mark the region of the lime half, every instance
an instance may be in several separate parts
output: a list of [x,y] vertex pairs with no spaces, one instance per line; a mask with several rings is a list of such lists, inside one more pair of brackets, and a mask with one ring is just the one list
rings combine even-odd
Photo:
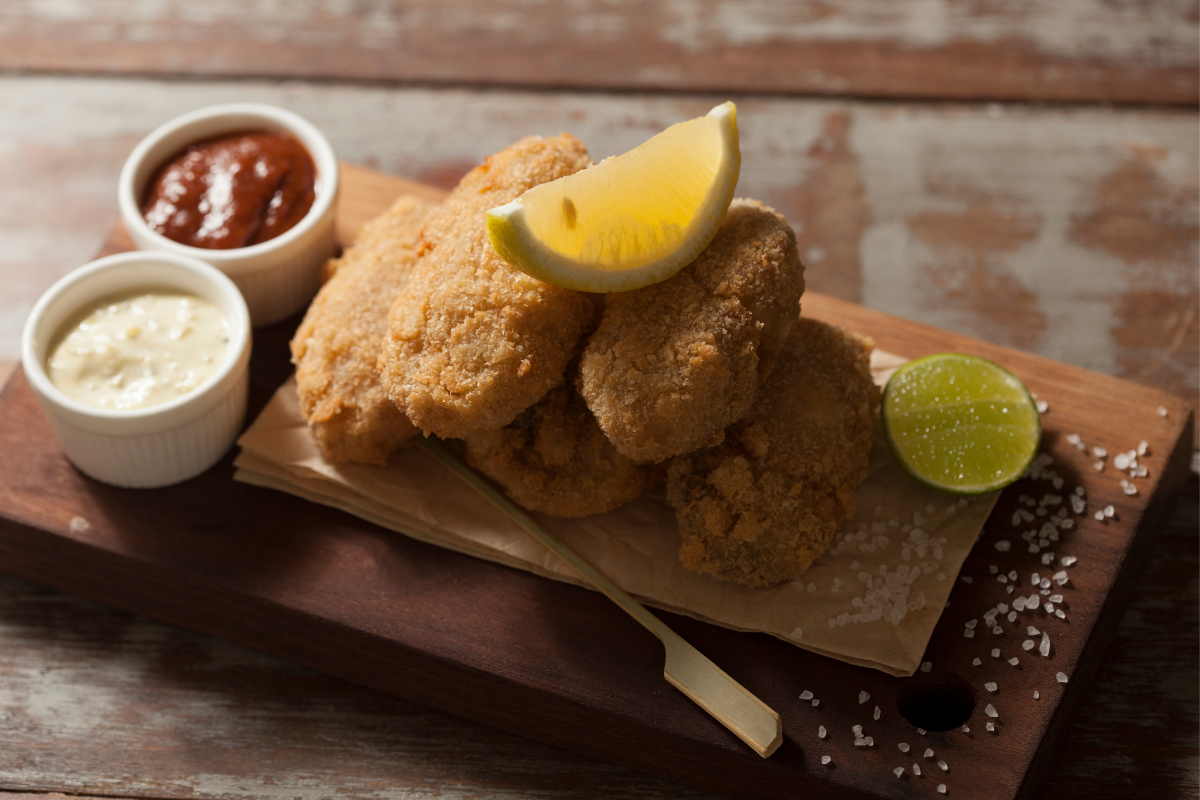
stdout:
[[1008,371],[986,359],[953,353],[926,356],[906,364],[891,377],[884,391],[881,410],[885,436],[894,455],[906,471],[922,483],[952,493],[974,495],[999,489],[1018,479],[1027,470],[1039,447],[1041,425],[1035,402],[1024,384]]

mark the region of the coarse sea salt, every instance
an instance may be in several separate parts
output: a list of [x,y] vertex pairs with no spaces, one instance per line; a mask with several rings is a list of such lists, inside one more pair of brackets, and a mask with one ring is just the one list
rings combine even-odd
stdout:
[[903,775],[904,771],[905,771],[903,767],[898,767],[893,770],[896,777],[899,778]]
[[870,698],[870,694],[865,691],[860,691],[858,698],[859,704],[863,704]]
[[940,768],[944,771],[948,771],[948,763],[943,760],[939,760],[937,763]]
[[942,794],[947,794],[947,789],[946,784],[938,784],[937,791]]
[[1000,652],[999,648],[994,648],[991,652],[991,656],[994,658],[999,658],[1000,656]]
[[926,758],[930,758],[934,756],[934,752],[931,748],[927,748],[923,755]]
[[905,753],[909,752],[910,746],[906,743],[902,742],[898,744],[898,748],[901,752]]
[[880,719],[881,711],[880,707],[877,704],[874,709],[873,718],[876,722]]
[[994,723],[990,722],[986,722],[986,730],[990,732],[994,732],[995,728]]
[[826,730],[825,726],[821,725],[818,730],[818,737],[821,739],[825,739],[827,734],[827,730]]
[[932,667],[932,663],[930,661],[922,662],[919,668],[922,672],[929,673]]
[[986,682],[984,685],[985,689],[991,693],[995,693],[998,689],[998,684],[995,682]]
[[823,755],[821,758],[821,763],[824,765],[828,765],[832,760],[829,755]]
[[1013,657],[1009,659],[1009,661],[1010,665],[1014,666],[1014,667],[1019,665],[1019,660],[1017,657]]
[[1048,634],[1043,632],[1041,642],[1039,648],[1039,653],[1044,657],[1049,657],[1051,646],[1050,638]]
[[1056,675],[1057,682],[1064,684],[1068,682],[1068,678],[1066,674],[1062,672],[1058,672]]
[[982,662],[980,658],[977,657],[973,659],[972,664],[975,666],[980,666]]
[[808,690],[804,690],[799,696],[799,699],[807,701],[812,699],[814,695],[812,691]]
[[919,777],[921,774],[920,766],[916,762],[912,766],[914,775]]
[[1034,689],[1033,696],[1035,700],[1040,699],[1040,695],[1039,691],[1035,690]]
[[1031,639],[1026,639],[1022,644],[1023,649],[1027,651],[1032,650],[1037,644]]
[[1010,551],[1011,547],[1011,541],[1004,539],[996,542],[994,546],[997,551],[1002,552],[1006,552]]
[[985,712],[989,717],[994,718],[998,717],[998,712],[990,702],[985,708]]

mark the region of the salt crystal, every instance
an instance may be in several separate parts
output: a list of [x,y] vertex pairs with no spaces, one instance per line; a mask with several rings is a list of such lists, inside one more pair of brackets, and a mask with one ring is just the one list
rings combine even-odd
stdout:
[[1098,521],[1105,521],[1105,517],[1103,511],[1095,511],[1094,518]]
[[1149,443],[1145,440],[1141,440],[1137,447],[1137,454],[1140,456],[1146,456],[1149,452]]
[[828,755],[823,755],[821,758],[821,763],[824,765],[828,765],[831,761],[831,757]]
[[1061,565],[1068,567],[1073,566],[1077,562],[1077,558],[1074,556],[1066,556],[1061,559]]
[[1104,507],[1103,513],[1106,518],[1113,518],[1115,515],[1115,510],[1114,506],[1110,504]]
[[976,627],[978,620],[976,619],[971,619],[965,623],[965,628],[972,629]]
[[1049,657],[1051,645],[1049,636],[1047,633],[1043,633],[1039,649],[1039,653],[1044,657]]
[[1019,659],[1016,657],[1014,657],[1009,659],[1009,661],[1010,665],[1014,666],[1014,667],[1019,665]]
[[877,722],[880,718],[881,710],[877,704],[874,710],[873,719]]
[[1104,458],[1107,456],[1107,452],[1105,448],[1096,446],[1091,449],[1096,458]]
[[1050,584],[1050,578],[1043,578],[1039,583],[1040,588],[1045,589],[1049,588]]
[[1013,602],[1013,609],[1017,611],[1023,611],[1026,605],[1024,597],[1017,597]]
[[1059,683],[1064,684],[1068,682],[1068,678],[1066,674],[1062,672],[1058,672],[1056,675],[1056,678]]
[[1056,609],[1054,614],[1057,618],[1065,620],[1066,616],[1062,609]]
[[1054,581],[1060,585],[1064,585],[1068,582],[1069,578],[1065,570],[1054,574],[1052,577]]
[[947,763],[943,760],[938,760],[938,766],[944,771],[948,771],[948,767]]
[[946,794],[947,792],[946,785],[944,784],[939,784],[937,788],[937,791],[942,794]]
[[906,743],[901,742],[898,745],[899,750],[904,753],[909,752],[910,746]]
[[1157,413],[1160,417],[1164,417],[1164,418],[1168,416],[1168,412],[1165,407],[1161,405],[1157,407]]
[[1081,440],[1079,434],[1069,434],[1066,438],[1069,443],[1073,445],[1079,444]]
[[904,767],[896,767],[893,771],[897,778],[901,777],[904,772]]
[[1138,465],[1134,471],[1133,469],[1132,475],[1135,477],[1146,477],[1148,474],[1148,469],[1143,465]]
[[1059,594],[1054,594],[1049,597],[1050,601],[1057,604],[1061,604],[1063,601],[1063,595]]
[[1037,611],[1041,602],[1039,597],[1035,594],[1031,594],[1026,600],[1026,607],[1028,610]]
[[1033,696],[1035,700],[1040,699],[1040,695],[1039,691],[1035,690],[1034,689]]
[[1027,651],[1031,650],[1037,645],[1034,641],[1030,639],[1026,639],[1022,644],[1023,649]]
[[965,725],[963,725],[961,729],[964,734],[969,734],[970,730],[969,726]]
[[989,565],[989,570],[990,574],[996,574],[998,571],[998,566],[994,565]]
[[821,739],[825,739],[827,734],[828,733],[824,725],[820,726],[819,725],[818,736]]
[[862,735],[862,724],[857,724],[852,727],[852,731],[857,737]]
[[811,702],[811,703],[813,707],[817,707],[819,705],[820,701],[818,698],[814,698]]
[[1011,544],[1009,540],[999,540],[994,545],[995,549],[1000,552],[1007,552],[1011,549]]
[[999,603],[996,608],[1001,613],[1006,613],[1008,610],[1008,606],[1004,603]]
[[922,728],[918,728],[917,730],[919,735],[926,735],[926,730]]
[[86,531],[90,528],[90,522],[85,518],[81,516],[73,516],[69,523],[69,529],[74,533],[80,533]]
[[994,658],[999,658],[1000,656],[1000,652],[999,648],[994,648],[991,652],[991,656]]
[[919,667],[921,671],[926,673],[930,672],[932,666],[932,662],[926,661],[921,663],[920,667]]
[[1123,488],[1124,493],[1129,496],[1137,495],[1138,491],[1136,487],[1132,484],[1126,484]]
[[1037,399],[1035,405],[1037,411],[1041,414],[1045,414],[1048,410],[1048,404],[1045,400]]
[[960,579],[965,583],[969,584],[973,583],[973,579],[969,576],[960,576]]
[[[1006,618],[1010,623],[1014,622],[1017,618],[1017,611],[1010,611]],[[1010,585],[1009,589],[1011,590],[1012,588]]]
[[1052,564],[1055,558],[1055,554],[1052,552],[1048,552],[1043,554],[1042,553],[1041,564],[1048,566]]
[[985,713],[990,717],[994,718],[998,717],[998,713],[992,704],[989,703],[985,708]]
[[1019,575],[1016,570],[1011,570],[1008,574],[1008,578],[1014,581],[1018,580]]
[[804,690],[799,696],[799,699],[807,701],[812,699],[814,695],[812,691],[808,690]]
[[1014,592],[1014,588],[1011,584],[1007,586],[1006,587],[1006,593],[1011,594]]
[[975,659],[974,657],[972,664],[975,666],[980,666],[982,662],[981,661],[977,656]]
[[986,729],[990,732],[994,732],[995,728],[994,723],[990,722],[986,722]]
[[858,702],[861,704],[865,703],[869,699],[870,695],[867,691],[860,691],[858,698]]
[[1003,630],[1001,626],[998,625],[992,628],[992,630],[993,634],[1000,635],[1003,631]]
[[873,738],[874,737],[869,736],[865,737],[865,742],[868,747],[873,747],[874,743]]
[[997,575],[997,581],[1002,584],[1006,584],[1009,580],[1008,576],[1004,574]]
[[912,766],[914,775],[919,777],[921,774],[920,766],[916,762]]
[[1113,465],[1120,470],[1124,470],[1130,466],[1130,456],[1126,453],[1118,453],[1114,458]]
[[927,748],[922,757],[929,758],[934,756],[934,751],[930,748]]
[[1044,604],[1045,613],[1050,614],[1054,613],[1054,607],[1052,603],[1047,601]]
[[998,688],[998,684],[995,682],[985,682],[984,687],[991,693],[995,693]]

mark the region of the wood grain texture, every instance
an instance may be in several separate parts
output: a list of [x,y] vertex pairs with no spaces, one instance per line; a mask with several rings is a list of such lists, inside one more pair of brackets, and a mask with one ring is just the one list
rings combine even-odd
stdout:
[[[739,191],[780,209],[796,229],[813,289],[897,315],[1160,388],[1200,407],[1200,281],[1195,266],[1200,257],[1200,151],[1197,112],[838,102],[737,96],[743,160]],[[171,117],[202,106],[239,99],[275,103],[300,112],[324,130],[342,159],[447,189],[484,157],[531,133],[576,132],[598,158],[626,151],[673,122],[703,113],[725,97],[618,97],[551,92],[400,89],[335,85],[0,77],[0,271],[9,278],[0,288],[0,358],[16,358],[20,326],[35,300],[55,278],[90,258],[115,216],[115,184],[122,161],[143,135]]]
[[0,12],[0,68],[220,76],[266,76],[600,89],[792,93],[886,97],[1197,104],[1197,7],[1191,0],[1123,3],[1040,0],[1012,3],[941,0],[814,0],[792,3],[698,0],[670,3],[618,0],[567,3],[467,0],[333,4],[311,0],[286,3],[213,0],[200,4],[178,0],[148,4],[133,0],[67,4],[14,0]]
[[[1049,487],[1025,480],[1007,491],[963,570],[975,583],[960,583],[926,653],[936,670],[904,681],[814,656],[767,637],[739,634],[665,614],[669,624],[784,716],[785,745],[765,763],[661,681],[661,650],[602,598],[592,593],[426,546],[287,496],[230,483],[228,460],[195,481],[152,493],[117,490],[84,479],[62,460],[20,374],[0,397],[0,515],[0,556],[11,573],[257,646],[354,681],[528,735],[545,737],[551,720],[562,744],[737,796],[887,796],[908,785],[919,794],[932,794],[933,781],[891,776],[898,740],[931,746],[953,767],[940,778],[979,797],[1031,797],[1075,706],[1080,704],[1150,549],[1190,461],[1191,414],[1182,403],[1152,390],[894,318],[820,295],[808,295],[805,313],[871,334],[883,348],[913,356],[947,348],[994,358],[1018,374],[1055,409],[1046,419],[1046,446],[1069,485],[1085,485],[1090,509],[1112,502],[1118,515],[1106,524],[1083,518],[1056,548],[1081,558],[1066,588],[1068,621],[1035,620],[1055,636],[1051,660],[1026,658],[1019,670],[991,657],[978,668],[969,659],[996,644],[1015,655],[1025,618],[1002,637],[963,640],[961,623],[1008,596],[988,575],[987,564],[999,562],[1001,571],[1039,569],[1037,556],[988,548],[995,540],[1018,534],[1006,523],[1025,491],[1041,496]],[[919,737],[897,711],[897,700],[912,686],[946,687],[958,681],[975,693],[971,735],[954,731]],[[1069,430],[1115,452],[1136,436],[1152,442],[1151,474],[1134,497],[1122,495],[1112,474],[1094,473],[1064,438]],[[260,405],[288,371],[284,345],[292,327],[285,324],[259,332],[252,368],[252,408]],[[856,721],[880,739],[878,749],[857,750],[844,733]],[[853,698],[865,688],[888,712],[873,724]],[[1002,709],[998,734],[983,734],[981,704],[989,700]],[[794,699],[806,687],[825,701],[819,712]],[[348,175],[344,191],[354,195],[356,179],[398,184],[360,172]],[[814,736],[817,721],[840,733],[820,742]],[[989,678],[1004,686],[996,696],[978,690]],[[1058,669],[1074,677],[1064,688],[1052,678]],[[819,767],[819,754],[833,753],[835,768]],[[1171,409],[1165,419],[1153,411],[1159,402]],[[74,516],[89,520],[86,526],[67,524]]]

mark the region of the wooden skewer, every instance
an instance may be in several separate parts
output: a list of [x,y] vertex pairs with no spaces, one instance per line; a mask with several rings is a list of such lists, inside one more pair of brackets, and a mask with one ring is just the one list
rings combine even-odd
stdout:
[[674,632],[639,603],[538,524],[527,513],[511,502],[441,446],[435,439],[422,437],[417,440],[421,447],[552,551],[663,642],[666,652],[664,675],[666,679],[736,735],[764,758],[769,757],[783,741],[780,716]]

